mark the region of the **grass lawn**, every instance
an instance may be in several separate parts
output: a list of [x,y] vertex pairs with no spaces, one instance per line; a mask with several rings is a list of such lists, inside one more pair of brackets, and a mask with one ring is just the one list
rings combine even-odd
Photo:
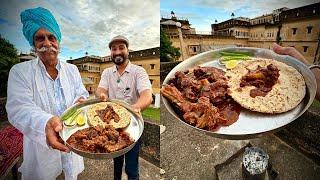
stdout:
[[149,107],[145,109],[142,113],[142,115],[144,119],[153,120],[156,122],[159,122],[160,120],[160,108],[153,108]]

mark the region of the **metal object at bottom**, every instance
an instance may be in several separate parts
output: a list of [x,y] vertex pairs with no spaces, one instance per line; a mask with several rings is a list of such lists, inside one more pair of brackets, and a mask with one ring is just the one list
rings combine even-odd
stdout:
[[254,112],[246,109],[242,109],[238,120],[230,126],[224,126],[213,132],[197,128],[183,121],[177,110],[172,103],[162,96],[163,103],[169,112],[177,119],[185,125],[203,132],[211,136],[228,139],[246,139],[258,137],[265,133],[274,132],[279,130],[286,125],[292,122],[304,113],[312,103],[315,97],[317,86],[315,77],[310,69],[316,66],[311,66],[310,68],[298,60],[292,57],[275,54],[273,51],[267,49],[255,48],[225,48],[223,49],[213,50],[202,53],[192,57],[182,62],[172,69],[165,79],[163,84],[167,84],[177,71],[184,71],[195,68],[197,65],[202,67],[206,66],[219,68],[225,70],[225,68],[218,62],[221,57],[220,52],[248,52],[254,57],[272,59],[282,62],[297,69],[302,75],[306,84],[306,95],[300,104],[290,111],[278,114],[270,114]]
[[[250,142],[237,151],[223,162],[214,166],[215,172],[214,170],[215,178],[215,179],[219,180],[220,178],[221,180],[228,179],[245,179],[244,175],[243,174],[243,158],[244,154],[248,148],[252,148],[252,144]],[[264,175],[265,180],[275,180],[279,174],[276,169],[274,169],[270,161],[268,161],[268,163],[266,171],[265,176]],[[231,172],[228,171],[233,171]]]
[[254,147],[247,147],[245,150],[243,157],[242,166],[242,175],[244,180],[264,180],[267,174],[266,175],[267,170],[269,157],[265,152],[265,151],[260,148]]
[[[144,122],[142,116],[134,111],[129,104],[119,100],[115,100],[111,99],[106,102],[111,102],[116,103],[126,108],[131,114],[131,120],[129,125],[125,128],[124,127],[124,131],[128,133],[130,137],[134,139],[134,143],[129,146],[118,151],[113,152],[109,153],[92,153],[84,151],[74,148],[67,143],[68,138],[73,134],[79,130],[85,129],[90,127],[88,123],[88,119],[87,115],[84,116],[84,117],[86,121],[85,125],[81,126],[76,126],[70,127],[64,126],[63,130],[60,132],[60,136],[66,145],[74,152],[81,156],[93,159],[108,159],[117,157],[122,155],[126,153],[134,147],[134,146],[141,136],[143,132],[144,128]],[[102,102],[103,101],[101,101],[97,99],[91,99],[93,100],[88,100],[80,104],[77,104],[67,109],[61,116],[62,119],[69,111],[81,109],[86,115],[88,109],[91,105]]]

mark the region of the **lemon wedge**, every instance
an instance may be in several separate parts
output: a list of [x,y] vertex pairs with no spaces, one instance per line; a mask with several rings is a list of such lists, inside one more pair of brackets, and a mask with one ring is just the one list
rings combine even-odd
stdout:
[[78,126],[83,126],[85,123],[85,119],[83,115],[81,114],[80,114],[75,118],[77,119],[75,119]]
[[229,60],[231,61],[227,61],[225,64],[225,67],[228,69],[232,69],[236,67],[239,62],[238,60]]

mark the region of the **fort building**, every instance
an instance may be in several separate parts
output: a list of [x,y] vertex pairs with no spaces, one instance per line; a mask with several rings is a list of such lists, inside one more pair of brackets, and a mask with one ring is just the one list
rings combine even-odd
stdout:
[[[211,31],[205,34],[196,32],[195,28],[191,28],[191,25],[186,18],[179,18],[175,16],[170,18],[161,18],[160,23],[161,27],[172,42],[173,46],[178,47],[183,55],[179,60],[181,61],[195,55],[209,50],[227,47],[254,47],[271,49],[273,43],[278,43],[283,46],[291,46],[297,49],[309,62],[320,64],[319,56],[320,26],[320,3],[316,3],[305,6],[292,9],[286,8],[286,7],[274,10],[271,13],[262,15],[251,19],[244,17],[231,18],[231,19],[218,23],[211,24]],[[179,35],[179,28],[181,33]]]

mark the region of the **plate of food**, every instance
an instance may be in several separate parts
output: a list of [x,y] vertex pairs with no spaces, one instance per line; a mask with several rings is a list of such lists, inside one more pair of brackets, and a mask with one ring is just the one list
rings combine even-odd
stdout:
[[119,100],[113,100],[111,99],[106,102],[102,102],[96,98],[91,100],[88,100],[80,104],[77,104],[67,109],[61,116],[64,128],[60,133],[60,136],[66,145],[74,152],[81,156],[94,159],[113,158],[120,156],[128,152],[135,144],[141,136],[144,128],[144,122],[140,114],[134,112],[129,104]]
[[305,112],[312,103],[315,97],[317,87],[315,78],[310,69],[314,67],[309,67],[294,58],[287,56],[277,55],[272,50],[257,48],[224,48],[205,52],[192,57],[182,62],[172,69],[165,79],[161,89],[162,98],[165,106],[172,115],[181,122],[186,125],[213,136],[228,139],[244,139],[256,137],[264,133],[276,131],[295,120]]

